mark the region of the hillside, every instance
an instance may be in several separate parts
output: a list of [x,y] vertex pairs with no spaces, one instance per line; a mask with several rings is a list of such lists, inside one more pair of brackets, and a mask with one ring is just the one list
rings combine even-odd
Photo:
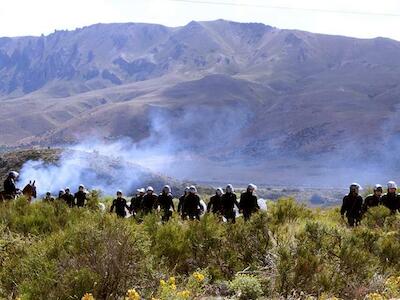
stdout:
[[[98,24],[71,31],[58,31],[48,36],[9,38],[0,38],[0,139],[2,144],[10,146],[33,145],[57,145],[84,140],[88,136],[110,139],[129,137],[135,142],[151,141],[152,145],[168,143],[170,153],[190,152],[210,161],[209,168],[215,162],[228,166],[233,162],[256,161],[260,166],[258,173],[267,168],[269,174],[281,174],[281,165],[287,165],[307,178],[307,184],[327,175],[327,179],[348,175],[347,168],[353,162],[370,171],[370,181],[378,181],[394,175],[400,160],[388,161],[398,150],[398,101],[400,94],[400,42],[384,38],[364,39],[316,34],[294,30],[283,30],[261,24],[217,20],[210,22],[191,22],[185,26],[174,28],[149,24]],[[301,183],[288,172],[278,176],[259,175],[256,179],[263,182],[287,181]],[[204,180],[200,173],[191,175]],[[381,146],[376,148],[376,140]]]
[[236,224],[227,224],[208,214],[199,221],[182,221],[177,214],[166,224],[160,223],[160,215],[155,214],[147,215],[141,223],[131,218],[125,219],[86,208],[68,208],[61,202],[50,203],[38,202],[30,205],[23,199],[6,204],[0,202],[0,297],[6,299],[84,299],[133,299],[187,300],[192,299],[292,299],[363,299],[367,300],[398,299],[400,295],[399,232],[399,214],[393,215],[384,206],[370,208],[358,228],[348,228],[340,217],[338,209],[311,209],[297,203],[292,199],[282,198],[274,203],[268,203],[268,210],[253,215],[250,222],[244,222],[242,218],[238,218]]

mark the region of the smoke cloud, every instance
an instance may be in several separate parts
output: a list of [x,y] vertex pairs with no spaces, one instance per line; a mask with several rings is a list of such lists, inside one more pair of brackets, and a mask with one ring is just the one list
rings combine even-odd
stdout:
[[[84,140],[74,145],[60,145],[65,148],[57,164],[47,164],[41,161],[28,161],[21,170],[21,181],[37,180],[39,194],[49,191],[56,193],[59,189],[68,186],[74,190],[81,183],[92,189],[99,189],[108,194],[114,194],[117,189],[121,189],[126,193],[130,193],[136,189],[150,184],[159,188],[166,183],[171,183],[172,178],[187,181],[223,185],[227,183],[242,185],[253,182],[261,186],[265,185],[319,187],[346,187],[355,180],[363,185],[379,183],[397,179],[397,170],[400,164],[397,154],[400,144],[398,137],[382,138],[382,140],[363,141],[355,140],[342,145],[332,152],[309,156],[286,152],[278,147],[269,147],[273,142],[267,138],[254,142],[254,151],[248,151],[249,134],[254,113],[252,108],[243,104],[233,103],[212,109],[209,105],[195,105],[183,108],[175,107],[151,106],[148,112],[150,116],[148,137],[142,140],[127,137],[114,140],[106,140],[96,137]],[[397,118],[393,118],[383,125],[391,132],[398,124]]]

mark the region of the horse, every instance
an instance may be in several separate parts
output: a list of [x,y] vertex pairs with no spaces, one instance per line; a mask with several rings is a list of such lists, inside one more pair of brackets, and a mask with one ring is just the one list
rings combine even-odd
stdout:
[[32,200],[32,198],[36,198],[37,197],[37,193],[35,183],[35,179],[33,182],[31,181],[24,187],[22,191],[22,195],[26,197],[29,202],[33,201]]

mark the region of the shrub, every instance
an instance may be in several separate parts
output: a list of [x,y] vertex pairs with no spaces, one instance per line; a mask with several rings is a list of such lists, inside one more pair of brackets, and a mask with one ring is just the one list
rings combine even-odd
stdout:
[[261,285],[259,281],[256,276],[251,275],[242,274],[235,276],[235,277],[230,284],[231,289],[233,290],[236,296],[240,299],[258,299],[261,295],[262,297],[262,289]]

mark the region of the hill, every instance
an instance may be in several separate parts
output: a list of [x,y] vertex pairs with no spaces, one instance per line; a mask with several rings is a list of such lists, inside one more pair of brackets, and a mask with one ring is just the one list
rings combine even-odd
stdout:
[[[280,174],[281,165],[289,165],[310,182],[318,180],[327,171],[327,179],[348,175],[348,165],[355,162],[371,173],[370,182],[393,176],[400,161],[390,159],[397,153],[399,125],[397,115],[398,101],[400,94],[400,42],[384,38],[364,39],[316,34],[294,30],[283,30],[257,23],[240,23],[219,20],[210,22],[191,22],[185,26],[174,28],[149,24],[98,24],[71,31],[58,31],[48,36],[9,38],[0,38],[0,139],[5,146],[70,144],[96,134],[99,138],[116,139],[129,136],[135,143],[151,139],[154,144],[167,141],[172,152],[191,152],[204,159],[221,162],[227,167],[234,161],[255,161],[272,174]],[[282,176],[282,181],[305,183],[287,173],[272,178],[258,175],[257,180],[271,182]],[[200,173],[192,175],[200,179]],[[376,148],[376,140],[381,146]]]

